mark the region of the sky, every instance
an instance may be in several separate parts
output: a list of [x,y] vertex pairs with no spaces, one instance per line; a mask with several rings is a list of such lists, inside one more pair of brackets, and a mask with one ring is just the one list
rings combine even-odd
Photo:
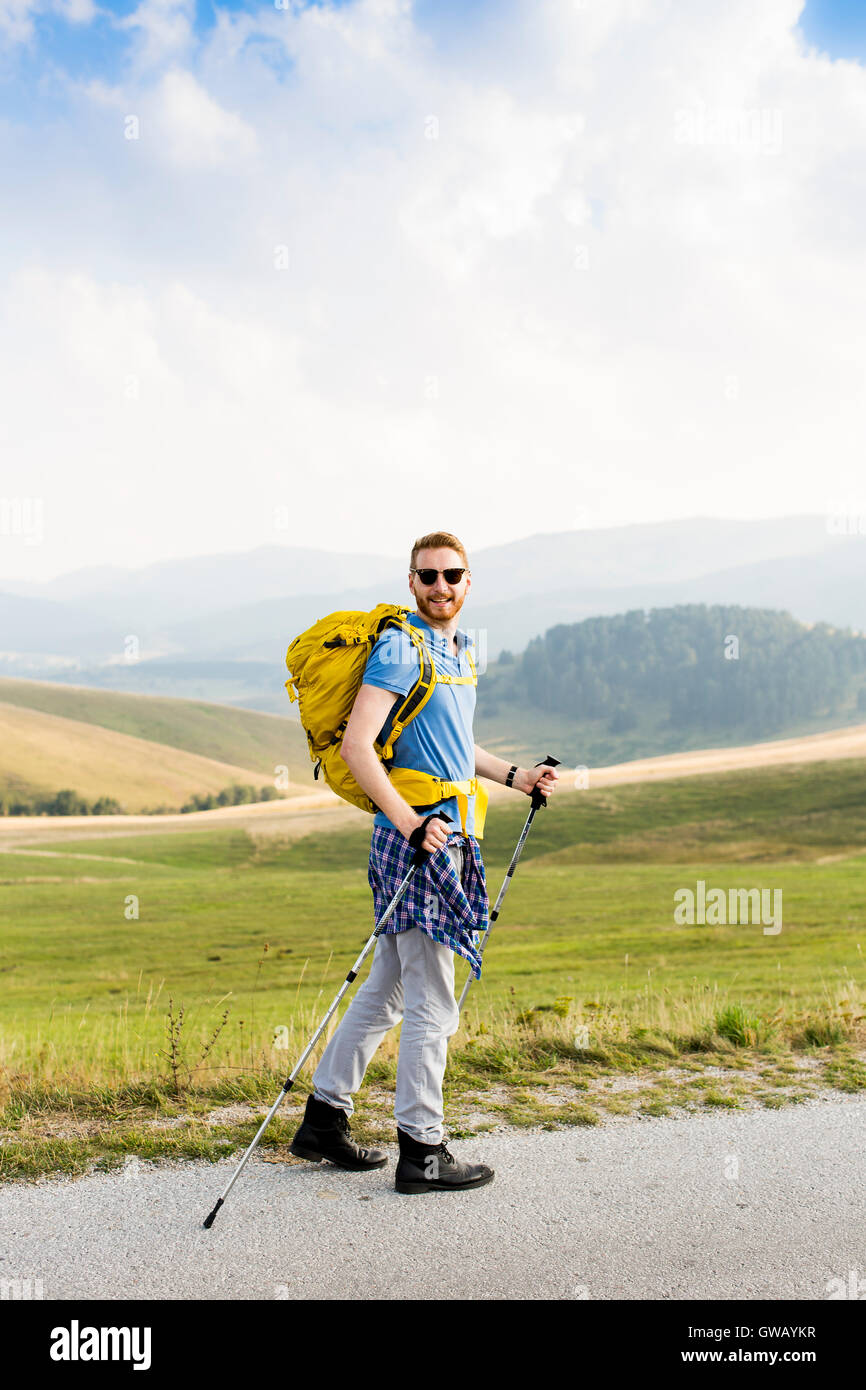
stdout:
[[192,0],[0,0],[0,579],[45,579],[87,564],[141,565],[158,559],[281,544],[403,555],[407,537],[448,528],[472,550],[531,534],[696,516],[753,517],[866,511],[861,448],[866,271],[862,254],[866,139],[866,21],[858,4],[794,0],[616,0],[346,0],[342,3],[198,3]]
[[809,0],[800,18],[799,26],[808,42],[834,58],[852,59],[862,63],[866,58],[866,10],[861,0]]

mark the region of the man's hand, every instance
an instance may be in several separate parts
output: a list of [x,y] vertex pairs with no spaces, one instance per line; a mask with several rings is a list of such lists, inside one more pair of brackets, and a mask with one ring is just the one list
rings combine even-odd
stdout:
[[[449,833],[449,828],[445,821],[437,817],[429,821],[421,846],[427,853],[432,853],[446,845]],[[399,827],[407,840],[416,828],[424,823],[425,817],[415,813],[414,823]]]
[[513,787],[531,796],[536,787],[540,793],[546,798],[554,792],[559,775],[556,768],[546,765],[527,769],[519,769],[512,782]]

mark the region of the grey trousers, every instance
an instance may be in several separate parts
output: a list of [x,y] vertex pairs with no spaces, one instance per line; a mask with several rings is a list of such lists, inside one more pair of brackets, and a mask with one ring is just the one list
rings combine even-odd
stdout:
[[[449,946],[434,941],[416,926],[406,931],[378,937],[369,976],[357,992],[328,1045],[313,1076],[314,1097],[353,1115],[353,1094],[359,1089],[369,1062],[388,1031],[402,1019],[394,1113],[398,1127],[418,1142],[437,1145],[443,1138],[442,1082],[446,1065],[448,1040],[458,1027],[459,1013],[454,993],[455,957]],[[447,845],[458,876],[462,878],[464,850],[461,844]]]

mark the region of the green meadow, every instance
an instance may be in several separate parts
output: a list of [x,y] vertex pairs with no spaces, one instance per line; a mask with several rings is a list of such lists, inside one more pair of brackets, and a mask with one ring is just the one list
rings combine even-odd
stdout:
[[[539,812],[450,1049],[447,1117],[457,1134],[492,1123],[595,1123],[607,1112],[655,1115],[695,1104],[791,1103],[827,1084],[853,1092],[866,1083],[861,1055],[866,997],[866,761],[852,760],[594,790],[570,788],[567,773],[547,808]],[[0,1000],[1,1172],[14,1176],[161,1154],[219,1156],[247,1140],[372,929],[372,900],[366,877],[370,822],[304,839],[252,837],[239,828],[56,840],[0,857]],[[782,930],[768,935],[762,923],[677,925],[674,894],[701,881],[711,888],[776,890],[782,894]],[[492,902],[530,803],[518,796],[490,809],[483,850]],[[386,1134],[399,1035],[395,1030],[368,1071],[357,1133]],[[267,1139],[279,1152],[298,1117],[289,1106]],[[629,1077],[628,1101],[610,1085]],[[298,1081],[300,1101],[315,1064]],[[466,970],[457,960],[458,992]]]

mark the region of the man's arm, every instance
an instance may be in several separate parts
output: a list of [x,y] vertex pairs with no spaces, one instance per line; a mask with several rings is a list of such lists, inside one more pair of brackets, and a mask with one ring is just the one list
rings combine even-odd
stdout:
[[[554,790],[558,774],[555,768],[546,765],[530,769],[518,768],[512,783],[513,788],[530,795],[537,785],[542,795],[547,796]],[[477,776],[505,785],[507,776],[513,764],[497,757],[475,744],[475,771]]]
[[[354,703],[341,744],[340,755],[356,780],[369,797],[407,839],[425,818],[418,815],[392,784],[374,749],[374,743],[396,699],[401,698],[398,694],[375,686],[362,684]],[[439,819],[430,822],[422,844],[423,849],[431,852],[446,844],[448,832],[445,822]]]

